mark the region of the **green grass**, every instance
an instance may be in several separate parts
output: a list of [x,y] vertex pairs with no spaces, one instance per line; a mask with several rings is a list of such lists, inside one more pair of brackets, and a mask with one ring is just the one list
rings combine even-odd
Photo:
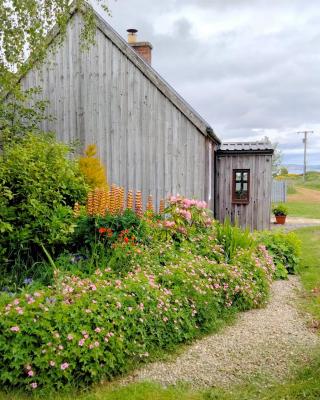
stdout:
[[[74,393],[67,395],[59,395],[55,393],[51,396],[41,397],[47,400],[164,400],[289,400],[320,400],[320,350],[314,356],[307,366],[299,366],[291,379],[281,384],[276,382],[270,382],[267,377],[252,377],[252,381],[247,384],[232,387],[227,390],[219,388],[203,391],[195,391],[185,386],[163,388],[153,383],[145,383],[133,384],[123,387],[118,387],[116,383],[107,385],[102,385],[92,389],[86,393]],[[320,227],[298,229],[297,234],[302,242],[302,259],[298,271],[306,291],[302,304],[305,310],[313,315],[316,320],[320,321]],[[0,393],[0,400],[26,400],[32,397],[19,394],[8,394]]]
[[301,277],[302,282],[306,290],[306,295],[304,301],[304,306],[308,312],[309,312],[320,322],[320,227],[311,227],[298,230],[297,234],[302,242],[303,255],[298,272]]
[[288,202],[285,204],[287,208],[288,206],[288,215],[291,216],[320,219],[320,204],[316,203],[298,202]]

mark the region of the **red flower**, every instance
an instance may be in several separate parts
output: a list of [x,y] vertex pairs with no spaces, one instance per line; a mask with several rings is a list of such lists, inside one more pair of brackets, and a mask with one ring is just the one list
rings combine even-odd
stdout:
[[107,228],[102,227],[100,228],[99,229],[99,233],[102,234],[107,232]]
[[126,243],[130,242],[129,241],[128,237],[124,237],[124,242]]

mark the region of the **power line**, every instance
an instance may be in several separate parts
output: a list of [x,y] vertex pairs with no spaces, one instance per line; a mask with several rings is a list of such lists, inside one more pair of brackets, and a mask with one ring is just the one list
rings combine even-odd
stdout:
[[303,140],[304,146],[304,171],[303,175],[304,179],[304,183],[306,181],[307,163],[307,147],[308,135],[313,133],[315,132],[311,130],[307,130],[305,131],[300,131],[296,133],[299,134],[303,134],[304,136]]

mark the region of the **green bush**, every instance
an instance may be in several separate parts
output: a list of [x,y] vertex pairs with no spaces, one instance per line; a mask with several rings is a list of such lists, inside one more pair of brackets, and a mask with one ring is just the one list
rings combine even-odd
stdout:
[[70,147],[56,142],[51,135],[41,135],[27,134],[17,142],[6,144],[0,157],[0,251],[1,274],[13,273],[16,282],[28,275],[29,270],[35,262],[41,261],[43,255],[41,244],[52,254],[58,253],[61,248],[68,242],[74,229],[72,210],[74,203],[85,199],[87,189],[78,168],[77,163],[69,158]]
[[[168,213],[169,221],[157,218],[139,219],[129,210],[122,215],[92,218],[80,217],[74,238],[75,246],[72,253],[66,253],[51,262],[51,271],[56,267],[53,283],[47,287],[35,283],[20,290],[18,294],[1,294],[0,302],[0,383],[3,387],[34,391],[61,390],[70,387],[82,387],[124,373],[137,364],[155,356],[162,349],[170,349],[179,343],[188,342],[203,333],[215,330],[238,311],[258,307],[265,303],[275,269],[273,260],[264,245],[257,245],[250,234],[225,225],[220,231],[209,219],[203,203],[178,198],[179,208],[172,202],[173,209]],[[229,244],[233,249],[228,253]]]
[[249,230],[243,230],[237,226],[232,225],[229,219],[227,219],[222,223],[216,221],[216,240],[219,245],[223,247],[225,257],[227,262],[233,260],[235,255],[239,249],[252,249],[255,245],[253,238]]
[[59,390],[72,386],[81,387],[123,373],[138,362],[146,360],[160,349],[170,348],[179,343],[189,341],[200,334],[218,328],[224,320],[237,311],[260,306],[266,299],[274,267],[270,257],[263,246],[255,251],[241,251],[237,256],[238,261],[232,265],[217,262],[193,253],[187,240],[178,250],[173,243],[168,243],[165,251],[177,254],[177,259],[164,265],[154,263],[154,251],[142,246],[133,265],[133,271],[121,278],[109,268],[96,270],[92,277],[64,276],[56,275],[54,285],[34,291],[29,289],[14,297],[3,295],[0,311],[0,380],[2,387],[10,388]]
[[301,253],[301,243],[294,232],[287,233],[280,231],[272,231],[268,232],[263,232],[258,235],[258,241],[264,244],[270,253],[273,257],[273,258],[279,274],[283,266],[286,268],[287,272],[291,274],[295,272],[295,268],[298,266],[300,253]]

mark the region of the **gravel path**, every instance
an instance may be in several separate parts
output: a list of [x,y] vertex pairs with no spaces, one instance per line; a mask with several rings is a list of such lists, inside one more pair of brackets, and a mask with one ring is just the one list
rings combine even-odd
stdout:
[[142,380],[150,380],[159,382],[164,385],[186,382],[197,388],[209,386],[225,386],[232,383],[239,383],[249,375],[262,373],[279,380],[285,377],[291,364],[308,358],[308,354],[320,343],[319,336],[306,327],[306,322],[292,303],[297,299],[300,286],[298,277],[292,277],[287,281],[278,281],[273,284],[271,299],[266,308],[241,313],[235,324],[228,327],[219,333],[211,335],[196,342],[174,360],[167,362],[156,362],[145,366],[127,378],[125,383]]

